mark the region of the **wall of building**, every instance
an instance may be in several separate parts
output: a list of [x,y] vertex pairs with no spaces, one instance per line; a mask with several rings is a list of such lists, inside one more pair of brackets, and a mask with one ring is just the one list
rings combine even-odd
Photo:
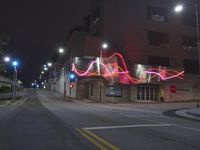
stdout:
[[[122,101],[126,102],[130,101],[130,90],[129,86],[122,86],[121,84],[121,89],[122,95],[120,96],[107,96],[106,94],[106,90],[108,86],[105,81],[103,82],[102,80],[101,93],[101,101],[104,102],[104,101],[107,102],[124,102]],[[100,87],[98,79],[97,81],[93,81],[93,82],[89,84],[89,99],[99,102],[97,101],[100,101]],[[91,94],[91,88],[93,88],[93,92],[92,93],[94,94]]]
[[[125,3],[120,0],[113,0],[105,1],[94,0],[91,4],[91,14],[93,13],[95,8],[99,5],[100,10],[99,14],[100,18],[98,22],[91,24],[91,33],[94,34],[96,29],[100,31],[99,36],[102,36],[104,40],[109,42],[116,50],[121,52],[125,56],[130,60],[128,61],[144,64],[148,64],[148,56],[164,56],[170,58],[170,67],[183,67],[183,60],[186,59],[198,60],[198,54],[197,48],[193,50],[187,50],[183,49],[182,44],[182,36],[196,36],[196,31],[195,27],[190,27],[182,25],[182,21],[181,20],[184,16],[184,14],[176,14],[173,12],[173,8],[176,4],[176,1],[172,0],[165,1],[155,0],[151,1],[147,0],[142,0],[138,1],[128,0]],[[157,7],[162,8],[166,8],[170,10],[167,22],[158,22],[147,19],[147,7],[148,5]],[[148,30],[167,33],[169,34],[169,44],[161,46],[154,46],[148,44],[147,33]],[[174,52],[178,53],[179,57],[176,56]],[[184,11],[190,11],[189,9]]]
[[0,75],[0,87],[3,86],[11,86],[12,84],[12,80],[3,76]]
[[[167,102],[172,102],[177,101],[175,102],[184,101],[192,101],[196,99],[200,99],[200,93],[199,95],[200,87],[200,79],[199,81],[198,76],[190,75],[186,75],[185,79],[180,81],[172,82],[165,82],[163,86],[164,94],[164,101]],[[171,86],[175,86],[176,88],[176,92],[174,93],[170,92],[170,88]]]
[[56,86],[57,91],[63,94],[64,94],[64,89],[65,89],[64,85],[65,87],[66,78],[65,71],[65,67],[63,67],[60,71],[60,77],[58,79]]

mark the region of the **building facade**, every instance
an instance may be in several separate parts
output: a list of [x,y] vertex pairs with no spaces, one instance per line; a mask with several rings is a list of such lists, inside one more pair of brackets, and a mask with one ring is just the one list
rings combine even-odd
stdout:
[[[71,57],[74,58],[72,62],[78,68],[78,65],[74,57],[79,57],[79,59],[94,57],[99,58],[101,49],[104,57],[100,61],[96,60],[97,69],[98,71],[98,64],[104,62],[113,53],[118,53],[122,55],[128,72],[126,78],[122,79],[120,75],[115,76],[115,82],[111,83],[109,79],[102,75],[100,80],[99,72],[84,76],[76,75],[79,76],[72,89],[65,88],[71,92],[66,95],[82,99],[86,98],[96,101],[169,101],[190,101],[200,98],[197,91],[200,90],[199,62],[197,43],[196,21],[194,9],[194,2],[188,1],[183,2],[188,6],[183,11],[177,14],[173,10],[178,1],[170,0],[166,0],[162,1],[158,0],[128,0],[124,1],[120,0],[91,0],[90,19],[90,29],[87,33],[80,31],[73,32],[67,44],[67,48],[71,50]],[[104,51],[101,47],[102,42],[107,42],[110,47]],[[124,69],[120,59],[116,57],[116,62],[120,68]],[[113,67],[110,71],[114,71],[113,62],[105,64]],[[86,66],[78,69],[83,72],[88,69]],[[69,81],[66,81],[66,85],[70,85]],[[180,76],[176,75],[182,72]],[[89,63],[84,65],[89,66]]]

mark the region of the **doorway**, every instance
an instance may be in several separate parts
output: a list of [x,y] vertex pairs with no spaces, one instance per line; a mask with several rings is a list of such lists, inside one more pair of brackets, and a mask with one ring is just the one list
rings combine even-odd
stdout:
[[158,87],[159,86],[153,85],[138,85],[137,88],[137,100],[142,101],[156,101],[157,99],[157,94],[156,94],[158,90],[157,91]]

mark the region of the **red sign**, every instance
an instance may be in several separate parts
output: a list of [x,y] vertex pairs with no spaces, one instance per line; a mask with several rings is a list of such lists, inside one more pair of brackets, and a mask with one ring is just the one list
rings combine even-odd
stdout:
[[175,85],[171,85],[169,89],[171,93],[176,93],[176,89],[177,90]]

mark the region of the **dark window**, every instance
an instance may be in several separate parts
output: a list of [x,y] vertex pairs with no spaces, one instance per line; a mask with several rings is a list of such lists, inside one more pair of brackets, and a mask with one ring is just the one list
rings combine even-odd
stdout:
[[168,9],[164,8],[162,8],[151,6],[147,6],[147,16],[149,20],[160,22],[167,22],[168,18],[167,19],[168,13]]
[[196,25],[196,18],[194,13],[188,13],[184,12],[184,15],[182,17],[182,21],[183,25],[193,27],[197,26]]
[[184,49],[191,49],[195,47],[197,47],[197,38],[195,37],[187,36],[183,36],[182,39],[182,45]]
[[148,42],[150,45],[161,46],[168,46],[169,42],[169,35],[166,33],[152,31],[148,31]]
[[183,64],[184,62],[184,69],[186,73],[197,74],[199,73],[199,66],[198,61],[190,60],[184,60]]
[[163,57],[153,56],[149,56],[148,59],[148,64],[154,66],[164,66],[169,67],[170,66],[170,62],[168,57]]
[[93,35],[96,36],[100,36],[100,33],[98,28],[94,33]]

